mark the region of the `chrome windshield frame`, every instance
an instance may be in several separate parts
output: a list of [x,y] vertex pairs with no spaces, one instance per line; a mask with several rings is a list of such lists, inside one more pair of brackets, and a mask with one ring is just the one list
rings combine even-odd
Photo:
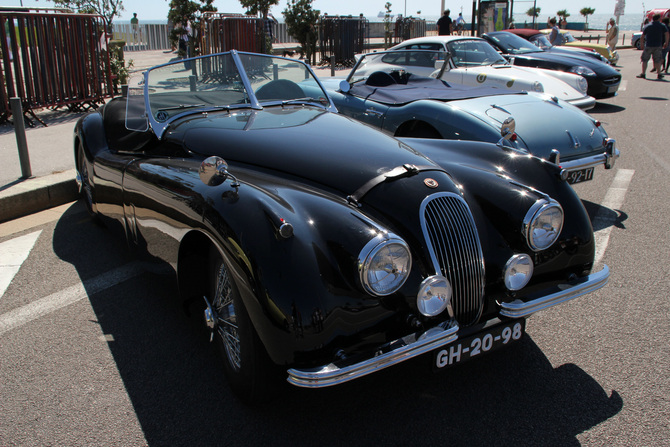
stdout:
[[[157,121],[151,112],[149,96],[149,74],[154,70],[175,64],[175,62],[169,62],[152,67],[142,73],[145,116],[148,122],[148,127],[151,128],[158,138],[161,139],[166,130],[172,122],[185,116],[195,113],[205,113],[217,110],[249,109],[258,110],[263,110],[263,106],[256,96],[255,92],[250,82],[242,61],[239,55],[245,55],[263,57],[275,59],[287,60],[302,65],[309,74],[311,78],[322,91],[324,97],[328,99],[328,105],[324,107],[330,112],[337,113],[337,109],[328,93],[310,66],[302,61],[290,58],[247,52],[240,52],[236,50],[231,51],[200,56],[180,60],[176,63],[182,63],[195,61],[212,57],[230,55],[241,78],[242,83],[249,100],[249,104],[236,104],[223,106],[219,107],[215,106],[204,107],[186,111],[177,114],[171,117],[164,122]],[[269,106],[278,104],[268,104]]]

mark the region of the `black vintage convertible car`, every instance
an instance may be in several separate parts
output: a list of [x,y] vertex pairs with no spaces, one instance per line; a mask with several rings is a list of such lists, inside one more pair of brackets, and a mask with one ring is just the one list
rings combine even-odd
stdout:
[[581,75],[588,81],[588,95],[598,98],[605,98],[615,96],[618,90],[621,80],[621,73],[610,65],[578,52],[553,47],[547,50],[540,48],[522,37],[506,31],[488,32],[481,37],[485,39],[499,51],[514,65],[547,69],[569,72]]
[[399,140],[339,114],[309,67],[295,60],[232,51],[152,68],[122,96],[80,119],[75,128],[75,154],[78,177],[86,206],[94,218],[124,233],[129,245],[173,266],[183,298],[201,303],[206,326],[221,349],[227,381],[241,398],[252,401],[267,398],[277,376],[301,387],[325,387],[349,381],[422,354],[430,355],[435,369],[451,366],[515,342],[523,336],[526,316],[600,288],[609,280],[607,267],[593,274],[594,240],[590,219],[559,166],[491,143],[415,139]]

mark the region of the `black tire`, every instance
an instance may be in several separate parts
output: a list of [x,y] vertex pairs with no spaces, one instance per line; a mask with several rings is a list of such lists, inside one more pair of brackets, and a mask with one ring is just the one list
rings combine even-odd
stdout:
[[638,39],[635,43],[635,48],[638,50],[642,49],[641,48],[641,39]]
[[252,404],[269,401],[274,395],[282,381],[277,366],[272,363],[254,329],[236,286],[220,256],[216,253],[211,256],[210,293],[209,297],[211,305],[217,316],[217,324],[214,337],[223,359],[225,375],[232,390],[242,401]]
[[81,194],[86,208],[90,216],[95,220],[99,219],[94,209],[94,205],[95,195],[94,188],[90,180],[90,174],[89,165],[85,156],[84,149],[81,141],[78,145],[77,158],[77,169],[81,183]]

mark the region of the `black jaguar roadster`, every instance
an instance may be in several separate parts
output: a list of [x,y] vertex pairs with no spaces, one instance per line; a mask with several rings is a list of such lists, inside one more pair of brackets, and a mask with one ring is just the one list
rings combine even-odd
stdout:
[[420,355],[430,355],[435,369],[448,367],[510,344],[522,338],[527,316],[605,286],[610,270],[593,271],[595,243],[591,223],[578,197],[566,181],[566,173],[553,163],[491,143],[436,140],[396,139],[338,113],[309,67],[296,60],[233,51],[154,67],[124,95],[82,118],[75,127],[75,158],[83,199],[93,218],[124,233],[129,245],[173,266],[183,298],[201,303],[205,323],[222,352],[228,383],[242,399],[252,401],[266,398],[277,376],[301,387],[326,387],[351,380]]

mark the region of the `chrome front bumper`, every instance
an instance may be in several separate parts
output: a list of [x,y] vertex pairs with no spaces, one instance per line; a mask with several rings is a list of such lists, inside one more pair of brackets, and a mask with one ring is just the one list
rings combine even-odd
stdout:
[[[306,369],[289,369],[287,381],[296,386],[311,388],[321,388],[340,384],[375,372],[454,342],[458,339],[458,324],[446,322],[421,334],[412,334],[386,345],[387,351],[378,353],[372,357],[350,365],[340,367],[332,363],[321,367]],[[528,316],[535,312],[546,309],[594,291],[602,287],[608,282],[609,274],[609,268],[605,266],[600,272],[586,276],[573,283],[560,286],[558,291],[527,302],[517,301],[501,304],[500,315],[512,318],[520,318]]]
[[564,162],[560,160],[559,165],[563,168],[569,171],[573,171],[592,167],[596,167],[600,165],[604,165],[605,169],[610,169],[614,166],[615,162],[620,156],[620,152],[616,147],[616,141],[611,138],[607,140],[605,147],[605,152],[592,156]]
[[526,317],[534,313],[568,301],[601,288],[607,284],[609,277],[609,269],[606,264],[602,270],[579,279],[576,283],[566,284],[560,285],[558,291],[527,302],[517,300],[513,302],[501,304],[500,315],[512,318],[519,318]]
[[596,103],[596,98],[589,96],[585,96],[585,97],[573,100],[567,100],[568,103],[581,109],[582,110],[587,111],[595,107]]

